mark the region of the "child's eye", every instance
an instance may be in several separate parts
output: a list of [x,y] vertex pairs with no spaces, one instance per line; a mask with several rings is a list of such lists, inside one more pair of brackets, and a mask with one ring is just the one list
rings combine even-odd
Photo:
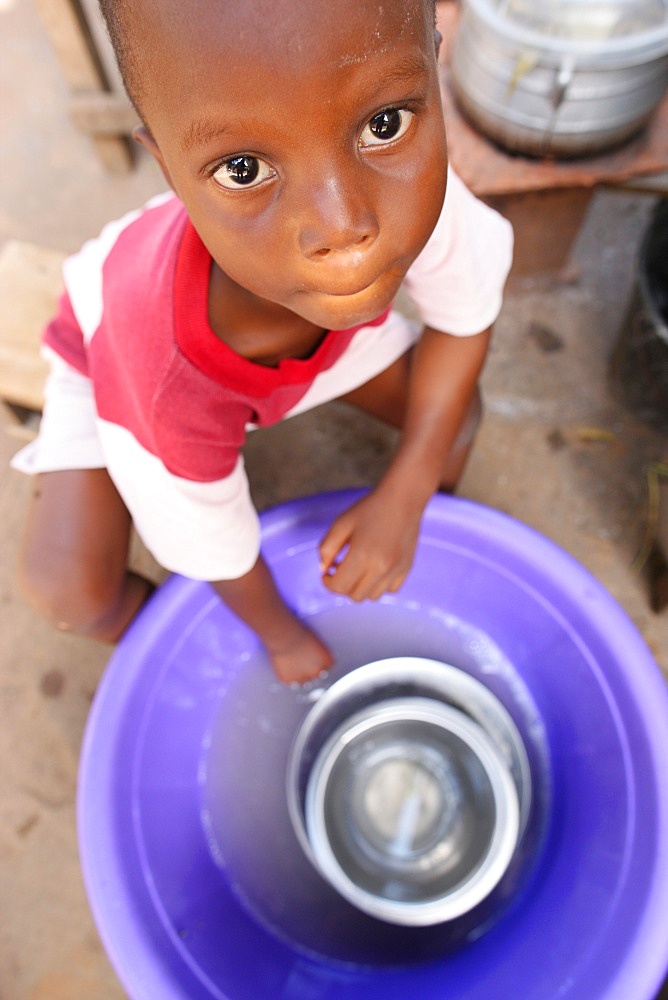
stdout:
[[228,189],[256,186],[274,174],[272,167],[264,161],[254,156],[246,155],[239,155],[230,158],[217,167],[212,176],[216,183],[222,187]]
[[360,134],[360,146],[377,146],[402,137],[410,126],[413,117],[413,113],[405,109],[389,108],[379,112],[373,116]]

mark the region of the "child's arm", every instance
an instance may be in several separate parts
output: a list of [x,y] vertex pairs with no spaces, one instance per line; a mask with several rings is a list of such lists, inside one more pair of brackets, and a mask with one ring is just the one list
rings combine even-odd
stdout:
[[260,555],[252,570],[240,578],[213,582],[213,587],[231,610],[253,630],[265,645],[274,671],[280,680],[286,683],[297,682],[301,683],[313,679],[331,666],[333,661],[330,652],[318,637],[297,619],[284,602],[277,589],[267,565]]
[[474,429],[466,426],[477,399],[477,382],[487,353],[490,330],[471,337],[457,337],[427,328],[415,348],[411,368],[407,409],[399,445],[393,460],[376,488],[335,521],[320,546],[324,584],[332,591],[346,595],[355,600],[374,599],[401,586],[412,565],[422,514],[429,499],[439,486],[452,490],[461,471]]

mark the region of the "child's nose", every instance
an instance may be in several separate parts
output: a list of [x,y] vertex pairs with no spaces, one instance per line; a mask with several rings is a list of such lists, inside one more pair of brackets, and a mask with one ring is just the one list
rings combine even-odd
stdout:
[[364,189],[350,178],[329,175],[321,184],[311,188],[299,233],[299,242],[302,253],[307,257],[324,257],[334,252],[338,253],[370,247],[379,234],[379,223]]

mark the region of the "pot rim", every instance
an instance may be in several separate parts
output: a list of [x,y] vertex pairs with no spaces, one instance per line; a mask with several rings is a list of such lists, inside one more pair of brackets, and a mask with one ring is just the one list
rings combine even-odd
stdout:
[[[357,713],[338,727],[322,748],[311,771],[308,783],[305,816],[309,840],[316,864],[323,875],[348,901],[375,917],[407,926],[425,926],[454,919],[470,911],[491,893],[506,872],[516,849],[520,833],[520,809],[518,792],[509,770],[498,749],[481,725],[458,709],[439,701],[418,697],[383,700]],[[494,803],[494,817],[491,835],[476,866],[463,880],[448,891],[407,902],[380,895],[360,885],[352,879],[340,862],[327,834],[326,812],[329,778],[346,745],[359,735],[377,727],[406,719],[410,721],[426,722],[458,737],[474,754],[482,765],[488,780]]]
[[628,66],[639,64],[668,55],[668,5],[664,23],[637,33],[605,39],[595,43],[574,38],[563,39],[533,30],[502,16],[489,0],[461,0],[463,17],[469,8],[501,38],[521,47],[540,50],[543,55],[559,63],[566,59],[582,63],[592,60],[599,65],[618,64]]

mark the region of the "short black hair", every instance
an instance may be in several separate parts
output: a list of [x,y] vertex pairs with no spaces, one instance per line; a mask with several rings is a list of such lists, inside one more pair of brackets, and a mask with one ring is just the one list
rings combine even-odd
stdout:
[[125,88],[132,103],[141,117],[141,84],[136,49],[132,42],[128,28],[128,22],[133,6],[133,0],[98,0],[99,6],[116,59]]

